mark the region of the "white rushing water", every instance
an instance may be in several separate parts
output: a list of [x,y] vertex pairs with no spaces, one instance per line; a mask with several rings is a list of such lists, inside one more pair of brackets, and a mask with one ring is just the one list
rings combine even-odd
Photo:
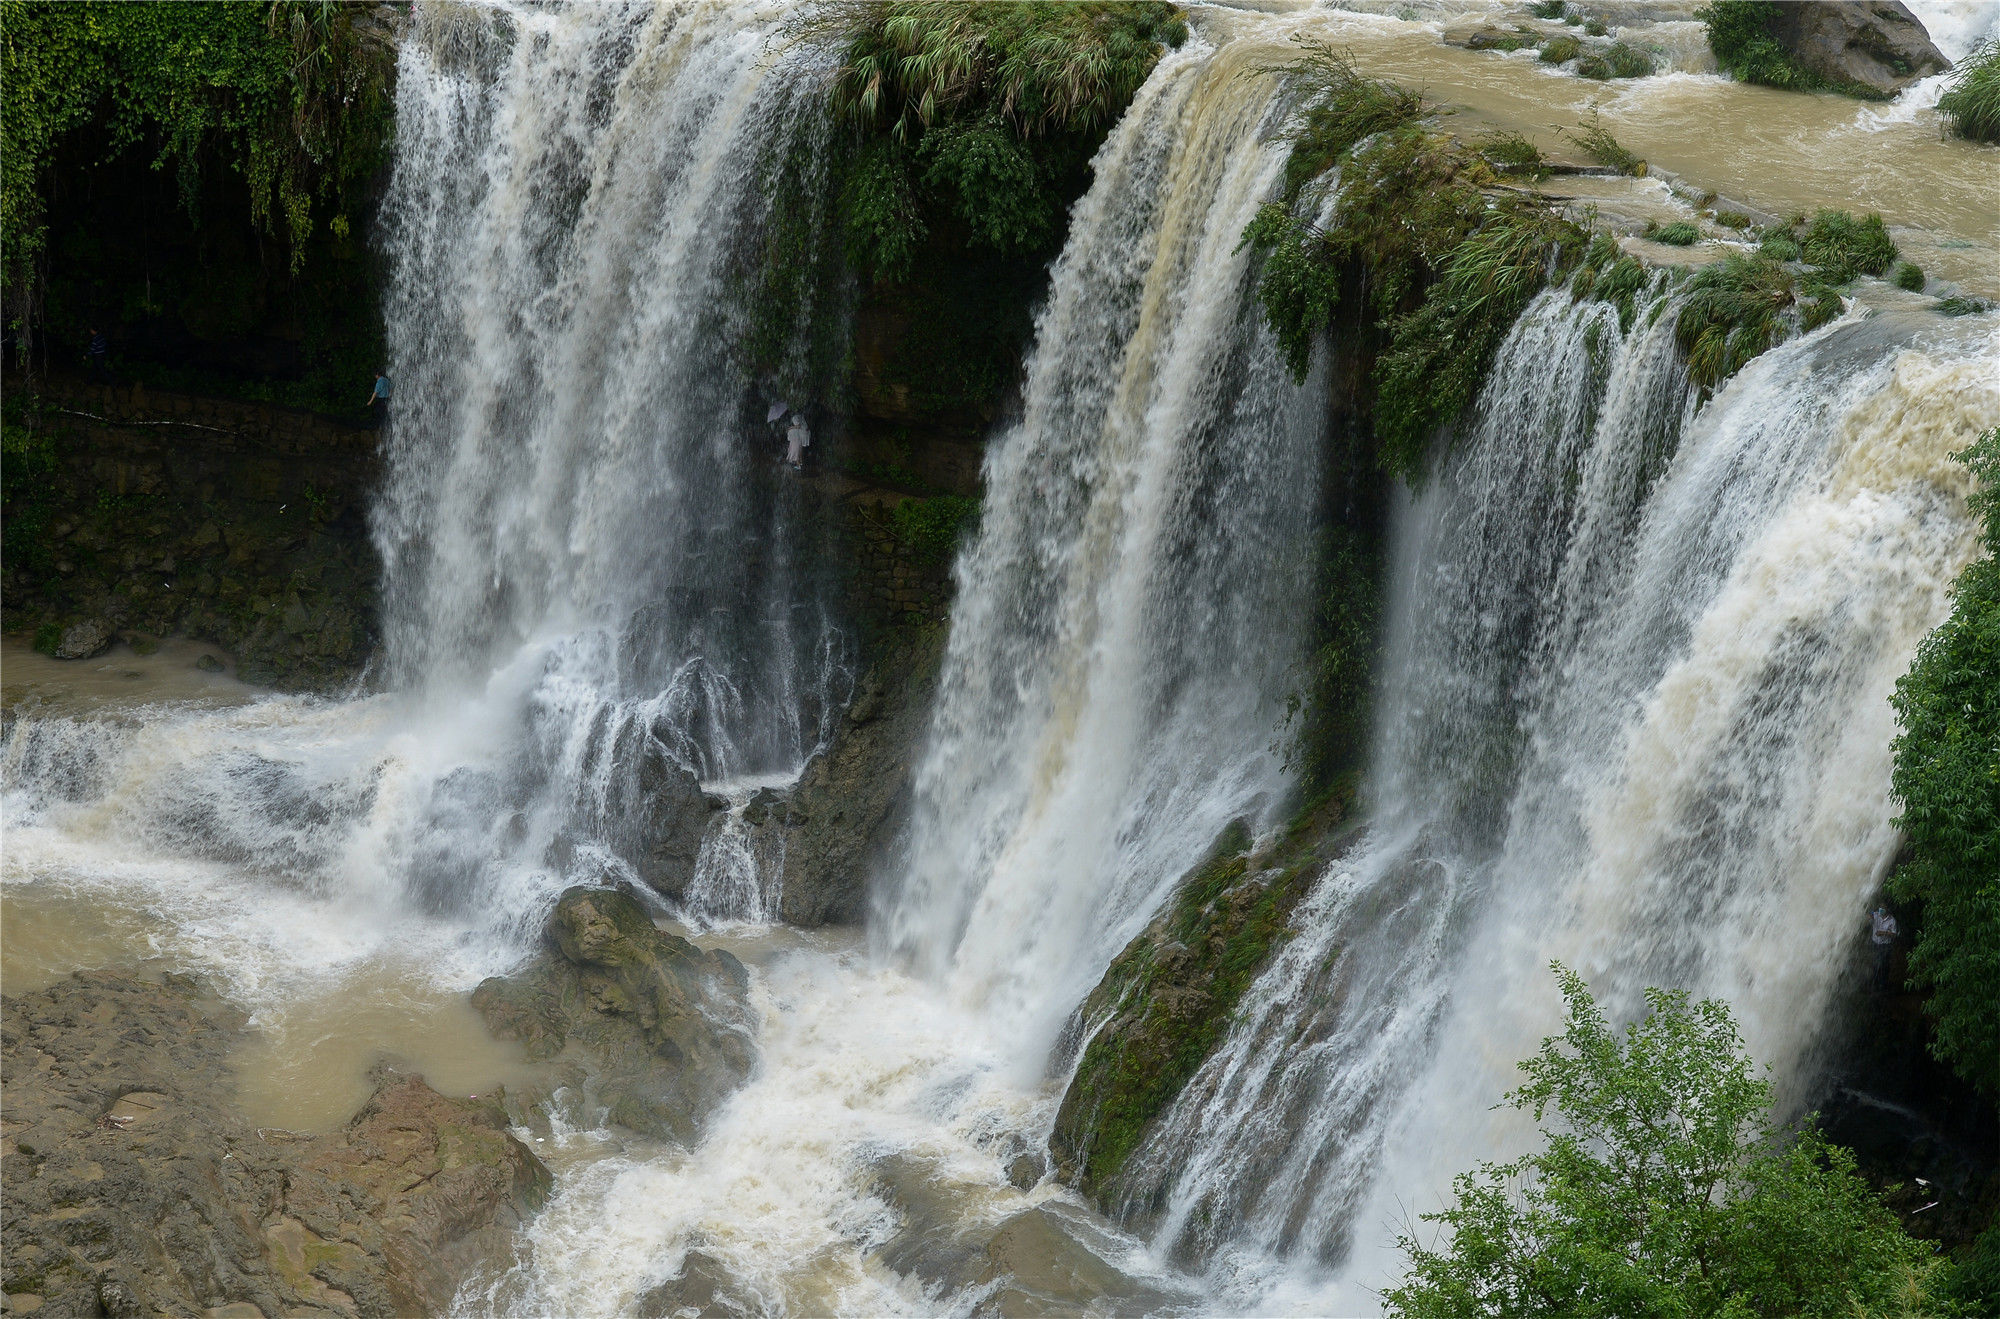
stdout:
[[[781,479],[763,423],[768,395],[813,396],[812,321],[844,325],[842,305],[814,305],[811,272],[795,272],[784,323],[761,328],[776,357],[747,359],[768,274],[762,243],[778,172],[808,188],[827,167],[822,75],[808,49],[774,72],[783,5],[420,6],[400,47],[397,158],[382,222],[389,263],[388,343],[395,392],[376,527],[386,575],[380,693],[346,700],[272,699],[220,713],[160,707],[114,720],[29,719],[9,747],[10,873],[87,872],[104,853],[148,875],[152,899],[186,911],[233,901],[232,939],[317,973],[397,944],[433,945],[446,980],[507,965],[563,883],[646,874],[665,821],[654,801],[668,778],[795,775],[844,693],[843,643],[802,560],[810,525],[797,482]],[[282,921],[246,893],[295,894],[324,908],[320,921]],[[247,967],[241,948],[216,959]]]
[[1283,168],[1283,144],[1259,141],[1271,110],[1271,80],[1245,80],[1268,47],[1195,44],[1164,59],[1098,157],[1095,184],[1076,209],[1031,360],[1022,420],[992,443],[981,531],[957,566],[958,595],[928,750],[918,769],[911,845],[877,901],[877,942],[1017,1035],[1017,1052],[1035,1068],[1063,1020],[1188,865],[1230,820],[1277,808],[1286,780],[1273,749],[1313,550],[1324,390],[1287,381],[1257,305],[1241,233]]
[[376,528],[388,575],[379,691],[19,717],[5,747],[6,879],[145,910],[152,950],[212,972],[266,1020],[390,972],[454,994],[513,964],[560,886],[641,871],[647,808],[664,776],[690,772],[733,803],[688,858],[687,916],[750,963],[760,1061],[693,1150],[560,1126],[535,1134],[559,1181],[511,1271],[468,1281],[462,1314],[628,1314],[649,1290],[699,1265],[748,1308],[775,1313],[971,1313],[1013,1283],[965,1270],[982,1232],[1022,1223],[1010,1260],[1037,1303],[1253,1313],[1364,1313],[1393,1269],[1392,1228],[1435,1203],[1454,1172],[1517,1148],[1525,1133],[1491,1107],[1556,1016],[1550,958],[1582,970],[1615,1013],[1653,983],[1723,996],[1796,1098],[1871,895],[1891,856],[1888,695],[1973,546],[1954,451],[2000,410],[2000,339],[1991,316],[1949,322],[1888,303],[1770,352],[1698,407],[1662,318],[1543,295],[1509,336],[1471,432],[1394,517],[1390,622],[1365,845],[1321,878],[1227,1038],[1129,1164],[1119,1192],[1141,1237],[1095,1222],[1071,1193],[1017,1172],[1046,1139],[1064,1079],[1046,1074],[1068,1016],[1227,823],[1275,824],[1292,788],[1277,749],[1312,585],[1329,403],[1324,375],[1291,385],[1262,320],[1242,228],[1275,188],[1286,154],[1269,66],[1300,19],[1210,12],[1153,73],[1101,150],[1040,312],[1019,414],[990,441],[981,528],[958,562],[951,634],[903,851],[877,880],[867,936],[772,928],[772,841],[743,811],[797,774],[845,693],[845,647],[824,606],[801,489],[768,462],[765,406],[822,392],[846,294],[807,269],[773,300],[762,245],[776,198],[826,183],[825,50],[792,41],[779,3],[420,5],[400,59],[397,164],[385,216],[394,412]]
[[1949,456],[2000,413],[2000,339],[1991,323],[1951,327],[1919,313],[1858,314],[1758,359],[1697,413],[1671,343],[1672,313],[1621,335],[1615,311],[1545,293],[1512,332],[1481,401],[1478,425],[1397,520],[1386,690],[1375,759],[1372,841],[1330,872],[1293,919],[1299,934],[1253,989],[1226,1046],[1205,1065],[1127,1174],[1130,1199],[1163,1198],[1156,1247],[1209,1266],[1226,1293],[1360,1313],[1394,1272],[1393,1234],[1441,1202],[1452,1175],[1521,1145],[1518,1117],[1491,1109],[1516,1080],[1513,1064],[1560,1024],[1551,959],[1582,971],[1613,1014],[1635,1010],[1646,985],[1675,985],[1731,1003],[1754,1055],[1773,1066],[1788,1103],[1803,1100],[1823,1022],[1897,843],[1889,800],[1890,692],[1924,634],[1948,612],[1948,584],[1976,545],[1962,505],[1969,477]]

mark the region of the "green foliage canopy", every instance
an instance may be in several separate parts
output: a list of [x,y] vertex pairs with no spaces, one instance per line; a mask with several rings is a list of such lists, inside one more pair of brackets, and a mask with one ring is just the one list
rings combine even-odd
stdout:
[[1173,5],[1156,2],[1001,0],[976,5],[933,0],[899,0],[859,9],[832,92],[835,111],[862,131],[864,141],[840,191],[850,261],[878,279],[900,279],[940,221],[960,225],[972,243],[1009,255],[1045,251],[1059,239],[1068,192],[1101,135],[1122,111],[1166,48],[1183,42],[1187,30]]
[[1893,889],[1902,900],[1922,904],[1922,918],[1910,960],[1912,983],[1928,995],[1928,1008],[1935,1020],[1934,1052],[1989,1097],[2000,1097],[2000,895],[2000,478],[2000,427],[1995,427],[1958,456],[1982,483],[1971,504],[1982,523],[1986,554],[1965,568],[1955,586],[1954,612],[1921,646],[1909,673],[1899,681],[1893,701],[1903,730],[1895,743],[1893,789],[1903,808],[1899,823],[1906,836],[1910,859],[1895,875]]
[[1789,1137],[1769,1123],[1770,1085],[1756,1076],[1725,1004],[1675,991],[1648,990],[1648,1013],[1618,1035],[1578,976],[1557,966],[1567,1013],[1566,1029],[1521,1066],[1528,1079],[1507,1101],[1545,1126],[1542,1148],[1507,1164],[1488,1164],[1455,1179],[1455,1206],[1423,1217],[1449,1234],[1430,1246],[1402,1237],[1410,1268],[1404,1282],[1385,1293],[1387,1312],[1402,1319],[1765,1319],[1923,1313],[1924,1295],[1943,1275],[1928,1244],[1911,1240],[1855,1169],[1851,1153],[1827,1143],[1809,1126]]
[[0,257],[10,287],[31,283],[45,243],[45,172],[61,138],[92,123],[100,126],[108,157],[138,145],[152,151],[154,168],[175,167],[183,201],[193,211],[203,161],[218,158],[248,178],[253,224],[286,233],[298,261],[318,203],[332,206],[335,226],[344,228],[353,186],[375,170],[384,153],[391,112],[385,89],[384,55],[357,39],[354,8],[327,0],[278,0],[274,3],[55,3],[50,0],[0,0],[0,70],[4,70],[4,140],[0,140]]

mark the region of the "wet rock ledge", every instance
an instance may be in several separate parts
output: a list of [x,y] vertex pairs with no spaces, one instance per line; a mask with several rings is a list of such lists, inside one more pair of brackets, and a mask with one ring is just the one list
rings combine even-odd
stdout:
[[538,1105],[578,1108],[570,1117],[586,1126],[607,1120],[646,1135],[692,1144],[710,1112],[745,1080],[755,1059],[746,970],[736,958],[723,950],[704,950],[655,928],[645,910],[629,893],[615,889],[577,887],[565,891],[547,922],[541,953],[522,971],[481,982],[471,1000],[495,1036],[521,1041],[530,1060],[555,1060],[552,1083],[544,1093],[523,1091],[509,1097],[519,1120],[531,1120],[530,1109]]
[[415,1076],[378,1069],[374,1094],[344,1129],[318,1137],[253,1127],[236,1109],[228,1057],[243,1033],[244,1015],[190,978],[142,968],[139,972],[85,972],[48,988],[4,1000],[0,1029],[6,1103],[0,1157],[6,1207],[1,1278],[8,1313],[50,1316],[205,1315],[217,1319],[293,1316],[402,1316],[442,1311],[463,1276],[508,1257],[515,1230],[540,1206],[551,1186],[550,1173],[507,1129],[500,1105],[447,1099]]

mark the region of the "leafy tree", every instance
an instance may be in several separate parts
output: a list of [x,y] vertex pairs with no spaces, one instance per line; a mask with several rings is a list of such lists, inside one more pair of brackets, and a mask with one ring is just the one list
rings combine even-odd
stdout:
[[1852,1154],[1826,1142],[1810,1124],[1792,1133],[1771,1126],[1771,1085],[1756,1075],[1726,1005],[1676,991],[1648,990],[1649,1012],[1619,1035],[1609,1025],[1579,976],[1555,966],[1568,1010],[1565,1031],[1521,1065],[1529,1080],[1507,1099],[1545,1125],[1544,1147],[1508,1164],[1487,1164],[1455,1180],[1456,1205],[1423,1219],[1448,1229],[1432,1246],[1401,1238],[1410,1266],[1405,1282],[1384,1294],[1390,1314],[1409,1319],[1681,1319],[1950,1314],[1929,1298],[1944,1272],[1927,1244],[1910,1239],[1855,1170]]
[[1903,729],[1895,744],[1893,791],[1904,807],[1898,823],[1906,835],[1910,858],[1893,879],[1892,889],[1901,900],[1921,905],[1921,918],[1910,960],[1912,984],[1926,993],[1935,1024],[1933,1051],[1988,1096],[2000,1098],[2000,426],[1957,455],[1983,483],[1971,501],[1989,552],[1966,568],[1955,585],[1953,615],[1926,639],[1892,699]]

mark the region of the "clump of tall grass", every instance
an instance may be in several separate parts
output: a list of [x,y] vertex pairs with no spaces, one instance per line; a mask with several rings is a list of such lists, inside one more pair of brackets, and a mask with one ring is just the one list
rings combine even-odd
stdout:
[[1499,171],[1524,175],[1532,179],[1543,179],[1550,172],[1542,153],[1532,140],[1517,132],[1496,132],[1481,140],[1477,147],[1479,154]]
[[1652,241],[1673,246],[1691,246],[1700,240],[1700,230],[1694,223],[1683,221],[1661,224],[1656,221],[1649,224],[1643,236]]
[[1766,257],[1734,254],[1697,272],[1690,281],[1675,324],[1676,340],[1686,356],[1690,377],[1706,393],[1797,329],[1808,331],[1839,315],[1843,305],[1837,292],[1818,281],[1797,279],[1785,265]]
[[1924,271],[1913,262],[1903,261],[1896,267],[1891,280],[1898,287],[1911,292],[1922,292],[1927,282]]
[[1565,0],[1537,0],[1529,6],[1530,13],[1536,17],[1546,20],[1560,20],[1566,17],[1568,7]]
[[1654,72],[1654,64],[1651,56],[1621,42],[1612,45],[1600,53],[1587,56],[1579,61],[1577,71],[1579,75],[1599,81],[1648,76]]
[[1578,125],[1576,129],[1561,130],[1578,148],[1600,164],[1610,167],[1625,175],[1642,176],[1646,173],[1646,162],[1620,144],[1610,131],[1602,126],[1598,112],[1593,109],[1589,120]]
[[1308,108],[1295,134],[1285,173],[1285,197],[1288,205],[1308,182],[1326,172],[1360,142],[1376,134],[1415,121],[1427,111],[1422,97],[1394,84],[1362,77],[1354,68],[1351,53],[1310,37],[1294,36],[1300,55],[1289,65],[1260,71],[1282,73],[1300,89]]
[[993,0],[975,5],[943,0],[895,0],[855,30],[834,86],[834,104],[847,117],[872,125],[887,123],[898,136],[949,118],[973,106],[990,107],[1023,135],[1052,131],[1089,131],[1114,121],[1156,62],[1162,45],[1177,46],[1186,39],[1186,26],[1173,5],[1153,0],[1126,3],[1086,0],[1058,4],[1040,0]]
[[1981,142],[2000,142],[2000,37],[1987,39],[1959,61],[1953,80],[1938,102],[1938,110],[1948,131],[1958,136]]
[[1539,58],[1542,63],[1560,64],[1577,58],[1581,51],[1581,41],[1575,36],[1564,34],[1552,38],[1540,47]]
[[1888,234],[1879,213],[1858,220],[1848,211],[1821,208],[1814,216],[1799,243],[1804,261],[1820,268],[1826,279],[1834,283],[1846,283],[1858,274],[1883,275],[1899,257],[1899,250]]

